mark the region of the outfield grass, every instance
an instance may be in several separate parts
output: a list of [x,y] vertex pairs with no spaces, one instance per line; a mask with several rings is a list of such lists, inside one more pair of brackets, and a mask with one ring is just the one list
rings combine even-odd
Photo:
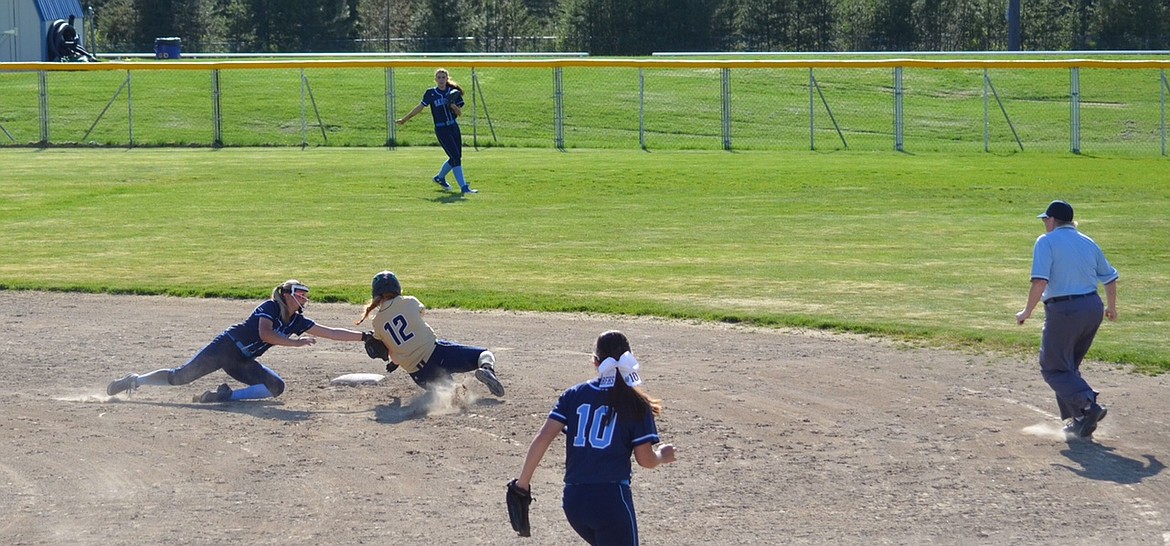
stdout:
[[293,276],[313,286],[316,300],[362,302],[373,274],[385,268],[398,272],[406,290],[433,307],[496,308],[651,315],[864,332],[935,345],[1033,353],[1038,345],[1042,316],[1019,328],[1012,317],[1026,301],[1031,245],[1044,228],[1035,217],[1053,197],[1073,202],[1083,231],[1096,239],[1121,273],[1120,322],[1104,325],[1090,357],[1159,372],[1170,368],[1168,259],[1170,255],[1170,191],[1164,160],[1074,156],[957,154],[574,151],[495,149],[466,153],[467,172],[482,193],[466,198],[440,192],[430,179],[443,157],[434,146],[403,149],[265,149],[1,150],[0,288],[264,298],[277,283]]

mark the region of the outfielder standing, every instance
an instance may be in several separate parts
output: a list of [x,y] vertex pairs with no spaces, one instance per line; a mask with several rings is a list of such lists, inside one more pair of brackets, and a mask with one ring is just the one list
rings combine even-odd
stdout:
[[461,131],[456,118],[461,115],[464,104],[462,88],[453,80],[449,79],[448,70],[440,68],[435,73],[436,86],[427,90],[424,94],[421,103],[405,116],[395,121],[401,126],[421,112],[424,107],[430,107],[435,127],[435,134],[448,157],[433,181],[447,191],[452,187],[446,182],[445,177],[449,172],[453,172],[463,194],[477,193],[465,180],[461,163],[462,149]]
[[570,525],[588,544],[635,545],[639,543],[637,524],[630,484],[632,471],[630,460],[631,453],[640,466],[651,469],[661,464],[675,462],[675,447],[669,444],[661,444],[654,418],[661,412],[661,404],[640,390],[639,364],[632,354],[626,336],[617,330],[599,334],[593,359],[599,377],[570,388],[563,393],[528,449],[520,474],[513,484],[523,491],[530,491],[530,482],[538,465],[552,442],[563,432],[566,436],[566,464],[562,507]]
[[476,379],[485,384],[494,396],[503,396],[506,392],[494,372],[494,354],[482,347],[467,346],[446,340],[440,340],[423,317],[425,307],[417,298],[402,295],[400,282],[392,271],[382,271],[373,277],[371,290],[372,298],[368,303],[361,318],[355,321],[355,325],[360,324],[373,313],[373,336],[385,345],[389,354],[388,373],[402,367],[420,387],[428,390],[437,385],[453,381],[452,373],[475,372]]
[[274,345],[301,347],[313,345],[317,340],[313,337],[292,337],[307,334],[340,341],[363,341],[368,334],[343,328],[331,328],[318,324],[303,315],[304,307],[307,303],[309,288],[297,280],[289,280],[274,288],[270,299],[260,304],[245,321],[229,327],[183,366],[172,369],[161,369],[142,375],[132,373],[110,383],[106,391],[111,396],[146,385],[161,386],[184,385],[220,369],[247,387],[233,391],[225,382],[215,390],[196,395],[193,401],[202,403],[225,402],[232,400],[259,399],[280,396],[285,389],[285,382],[271,369],[256,360]]
[[[1045,225],[1046,233],[1038,237],[1034,245],[1030,290],[1025,308],[1015,316],[1018,324],[1024,324],[1040,301],[1044,301],[1045,319],[1039,358],[1042,376],[1055,393],[1062,420],[1071,420],[1064,431],[1079,437],[1090,438],[1108,411],[1097,403],[1097,394],[1082,377],[1079,368],[1093,341],[1104,316],[1114,322],[1117,318],[1116,304],[1118,272],[1108,261],[1097,244],[1077,230],[1072,207],[1066,202],[1058,200],[1052,202],[1040,216]],[[1097,290],[1098,283],[1105,285],[1107,304],[1103,304]]]

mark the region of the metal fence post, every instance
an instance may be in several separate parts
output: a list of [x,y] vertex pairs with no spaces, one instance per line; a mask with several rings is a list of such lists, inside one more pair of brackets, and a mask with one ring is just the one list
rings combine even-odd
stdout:
[[563,77],[562,68],[558,66],[554,70],[554,84],[555,88],[554,95],[554,113],[555,135],[555,144],[557,149],[563,150],[565,145],[564,140],[563,84]]
[[387,134],[387,140],[386,144],[389,149],[396,149],[396,107],[395,100],[396,96],[394,88],[394,68],[385,68],[386,94],[386,112]]
[[988,79],[988,73],[987,69],[983,69],[983,97],[984,119],[984,152],[990,152],[989,144],[990,140],[989,129],[989,108]]
[[645,99],[645,86],[644,69],[639,68],[639,141],[641,149],[647,150],[645,134]]
[[134,146],[133,128],[133,110],[132,87],[132,72],[127,70],[126,80],[128,115],[129,148]]
[[815,150],[815,99],[814,95],[815,81],[813,74],[813,70],[810,66],[809,71],[809,82],[808,86],[809,100],[809,120],[810,142],[810,150]]
[[302,141],[301,145],[302,149],[307,148],[307,119],[306,104],[305,100],[306,96],[304,72],[304,68],[300,68],[300,75],[301,107],[301,125]]
[[1073,154],[1081,154],[1080,139],[1080,128],[1081,130],[1080,114],[1079,67],[1073,67],[1070,71],[1070,130],[1071,150]]
[[894,72],[894,128],[895,150],[900,152],[904,151],[903,124],[903,98],[902,75],[902,67],[895,67]]
[[722,87],[722,102],[721,117],[722,127],[723,149],[727,151],[731,150],[732,145],[731,138],[731,99],[730,76],[730,69],[724,67],[721,71]]
[[212,99],[212,113],[213,147],[223,147],[222,128],[222,120],[221,99],[220,78],[219,69],[213,69],[211,73]]
[[1167,134],[1166,111],[1166,93],[1170,86],[1167,80],[1164,68],[1160,75],[1161,79],[1160,94],[1161,128],[1161,151],[1163,156],[1167,156]]
[[477,112],[478,114],[476,91],[477,93],[478,80],[476,70],[473,66],[471,72],[472,81],[471,86],[471,93],[472,113],[471,117],[472,123],[472,134],[473,146],[478,150],[478,121]]
[[47,88],[47,80],[45,71],[38,71],[39,103],[40,127],[40,144],[47,144],[50,142],[49,129],[49,118]]

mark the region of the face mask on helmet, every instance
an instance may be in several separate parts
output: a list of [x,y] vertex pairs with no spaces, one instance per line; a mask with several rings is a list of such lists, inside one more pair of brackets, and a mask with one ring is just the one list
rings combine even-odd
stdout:
[[289,287],[287,291],[300,306],[302,309],[307,304],[308,300],[309,287],[301,284],[294,284]]

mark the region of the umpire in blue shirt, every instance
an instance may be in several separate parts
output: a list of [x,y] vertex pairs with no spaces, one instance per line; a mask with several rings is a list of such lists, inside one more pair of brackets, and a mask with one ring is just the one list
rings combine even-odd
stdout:
[[[1079,368],[1092,343],[1104,316],[1113,322],[1117,319],[1116,302],[1118,273],[1094,241],[1077,230],[1072,206],[1064,201],[1056,200],[1039,217],[1045,223],[1046,233],[1038,237],[1034,245],[1030,289],[1025,309],[1016,314],[1017,323],[1022,324],[1030,317],[1036,305],[1043,300],[1045,311],[1045,319],[1039,358],[1042,376],[1055,392],[1062,420],[1067,420],[1066,433],[1083,438],[1090,438],[1108,411],[1097,403],[1097,394],[1081,376]],[[1107,303],[1102,302],[1097,290],[1098,283],[1104,285]]]

